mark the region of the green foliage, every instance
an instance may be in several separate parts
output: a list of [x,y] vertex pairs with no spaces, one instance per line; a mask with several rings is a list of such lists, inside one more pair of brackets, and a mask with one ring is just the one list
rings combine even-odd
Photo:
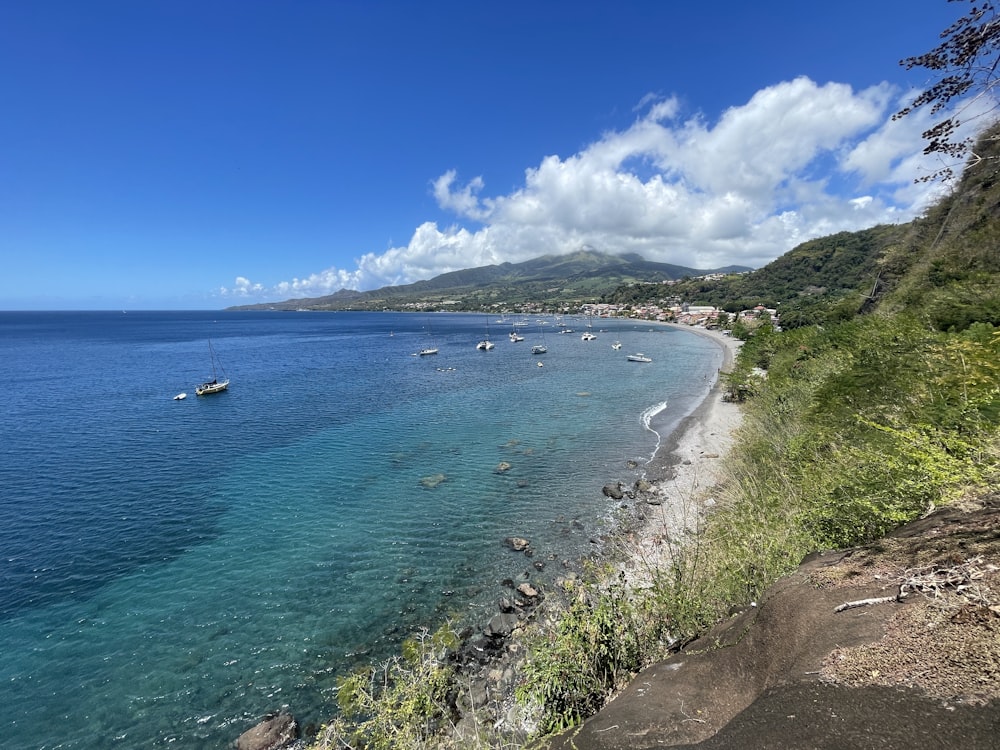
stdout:
[[[967,172],[960,189],[908,226],[884,227],[807,243],[765,273],[730,276],[716,282],[688,280],[668,288],[702,296],[692,301],[750,307],[767,298],[782,302],[785,331],[734,324],[731,334],[745,341],[732,371],[725,380],[727,398],[743,402],[743,423],[726,464],[726,481],[712,492],[718,501],[699,533],[688,540],[670,540],[669,563],[648,573],[646,586],[636,590],[619,579],[583,587],[553,628],[533,644],[517,698],[541,709],[540,732],[547,733],[570,726],[596,711],[613,691],[675,643],[689,640],[723,617],[731,604],[747,605],[811,551],[866,543],[937,505],[971,494],[992,492],[1000,477],[1000,329],[1000,177],[994,169]],[[449,629],[408,641],[400,658],[343,679],[337,696],[344,715],[322,730],[316,749],[429,747],[452,718],[452,672],[442,655],[455,644]],[[615,292],[640,302],[645,294],[664,294],[662,284],[627,285]],[[1000,158],[999,139],[976,147],[990,158]]]
[[602,302],[637,305],[664,301],[668,297],[692,303],[713,305],[730,312],[750,309],[759,304],[780,308],[783,328],[814,324],[823,324],[847,319],[855,315],[878,277],[883,257],[906,235],[908,228],[904,226],[880,226],[854,233],[845,232],[803,243],[764,267],[750,273],[725,275],[721,278],[686,279],[666,287],[660,284],[629,284],[620,286],[602,297]]
[[540,703],[544,711],[539,725],[542,733],[558,731],[574,724],[595,712],[610,693],[645,665],[653,654],[663,652],[657,647],[667,635],[666,624],[660,613],[651,608],[651,599],[629,590],[622,580],[598,590],[583,589],[560,617],[555,632],[534,647],[517,694],[521,702]]
[[424,746],[446,726],[452,714],[450,694],[454,669],[445,660],[446,651],[459,641],[457,635],[448,624],[432,634],[425,631],[404,643],[402,656],[393,658],[379,667],[362,669],[339,681],[337,696],[341,717],[323,728],[312,750],[324,750],[341,747],[361,747],[376,750],[389,750]]
[[[746,407],[747,415],[738,453],[743,464],[753,469],[753,487],[738,500],[759,510],[778,495],[795,520],[810,535],[812,547],[847,546],[873,539],[937,503],[948,502],[968,487],[985,483],[988,447],[996,438],[996,416],[1000,403],[1000,341],[989,326],[978,326],[962,337],[934,333],[907,316],[861,318],[829,329],[802,329],[772,337],[765,347],[746,346],[739,359],[767,366],[769,376]],[[774,486],[761,494],[760,485]]]

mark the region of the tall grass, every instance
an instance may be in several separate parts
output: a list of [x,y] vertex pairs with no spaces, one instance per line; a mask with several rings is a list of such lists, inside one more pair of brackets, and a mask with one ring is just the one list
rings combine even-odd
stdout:
[[[637,584],[609,567],[598,569],[571,589],[568,605],[535,633],[517,688],[520,716],[531,716],[536,738],[569,727],[593,713],[637,672],[726,617],[733,606],[747,606],[812,550],[862,544],[942,503],[987,490],[1000,476],[1000,333],[988,325],[973,326],[961,333],[940,333],[914,319],[898,315],[861,317],[835,326],[799,328],[783,334],[759,330],[745,344],[727,384],[728,392],[743,399],[744,420],[723,470],[710,512],[702,513],[702,495],[688,496],[660,535],[667,554],[651,557]],[[513,748],[525,745],[524,727],[506,726],[495,705],[490,719],[472,723],[472,731],[456,732],[457,706],[472,694],[443,656],[455,635],[448,629],[416,638],[396,661],[346,678],[340,693],[343,714],[321,732],[314,748]],[[640,549],[632,549],[632,560],[644,560]]]

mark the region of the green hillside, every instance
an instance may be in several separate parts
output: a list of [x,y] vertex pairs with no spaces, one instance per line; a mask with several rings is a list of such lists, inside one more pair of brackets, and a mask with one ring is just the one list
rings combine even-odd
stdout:
[[883,262],[910,232],[909,225],[884,225],[856,232],[844,232],[803,243],[760,269],[748,273],[732,274],[720,278],[684,279],[666,289],[659,285],[644,283],[623,285],[602,296],[601,301],[614,304],[637,304],[665,302],[671,299],[692,304],[712,305],[732,313],[759,305],[780,309],[783,325],[790,327],[847,318],[857,312],[863,298],[869,295],[878,282]]
[[[593,691],[607,689],[662,655],[655,645],[666,627],[672,637],[693,638],[726,617],[727,610],[759,599],[768,587],[812,552],[874,543],[900,525],[952,503],[970,509],[994,502],[1000,479],[1000,172],[998,127],[981,139],[975,150],[980,157],[949,196],[911,224],[838,235],[806,243],[758,272],[717,282],[676,284],[693,300],[741,305],[764,300],[802,313],[780,332],[765,325],[748,332],[734,369],[725,379],[728,399],[743,402],[744,420],[725,466],[725,483],[712,492],[717,501],[694,545],[680,548],[670,570],[661,571],[650,590],[629,601],[612,587],[574,609],[549,639],[559,645],[558,657],[548,645],[533,663],[526,694],[544,697],[550,729],[570,723],[604,698]],[[587,662],[588,653],[621,654],[625,644],[646,643],[627,660]],[[614,633],[594,628],[612,606],[617,608]],[[551,688],[554,680],[588,686],[570,696]],[[1000,696],[1000,683],[976,687]]]
[[574,308],[585,302],[593,302],[615,287],[640,282],[659,282],[697,275],[750,270],[742,267],[702,270],[649,261],[636,254],[616,256],[589,250],[565,255],[549,255],[519,263],[506,263],[445,273],[431,279],[364,292],[345,290],[327,296],[229,308],[233,310],[318,310],[448,309],[455,310],[482,311],[499,307],[512,308],[527,304],[540,305],[548,309]]
[[[539,734],[565,729],[591,714],[638,672],[760,598],[777,579],[795,569],[809,553],[872,543],[892,547],[885,534],[946,504],[972,509],[996,503],[1000,472],[1000,165],[999,127],[978,142],[979,157],[950,195],[914,222],[831,236],[803,244],[761,270],[711,281],[687,279],[666,288],[690,302],[709,302],[738,309],[762,302],[780,306],[782,329],[765,324],[739,332],[746,337],[733,370],[723,378],[725,398],[742,403],[743,420],[697,535],[665,540],[672,553],[667,567],[650,570],[645,588],[627,588],[611,567],[571,586],[572,602],[525,637],[517,694],[521,709],[534,715]],[[443,718],[461,713],[454,699],[467,679],[452,662],[435,657],[458,639],[447,625],[391,665],[387,690],[371,690],[373,672],[361,672],[341,683],[339,705],[361,711],[362,720],[333,722],[316,748],[332,749],[340,738],[360,739],[366,746],[391,747],[393,737],[406,735],[408,747],[452,747]],[[1000,699],[995,667],[1000,654],[994,632],[970,620],[966,637],[987,667],[971,670],[965,688]],[[606,294],[624,301],[664,295],[664,284],[628,280]],[[990,591],[981,617],[993,629],[1000,603]],[[523,738],[490,735],[491,747],[524,747]],[[565,280],[573,275],[550,260],[540,264]],[[929,628],[918,648],[941,649]],[[600,258],[566,259],[565,263],[601,264]],[[496,716],[477,716],[484,726],[500,726]],[[959,564],[953,551],[933,565]]]

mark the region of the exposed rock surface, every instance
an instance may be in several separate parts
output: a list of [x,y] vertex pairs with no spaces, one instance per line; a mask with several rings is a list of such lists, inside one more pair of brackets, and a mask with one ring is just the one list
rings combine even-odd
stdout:
[[294,717],[287,713],[282,712],[275,715],[270,716],[242,734],[238,739],[236,745],[237,750],[280,750],[291,747],[299,737],[299,727]]
[[[621,750],[671,746],[719,750],[723,748],[822,749],[870,747],[895,750],[940,748],[993,749],[1000,747],[1000,495],[971,513],[948,508],[906,526],[883,540],[854,550],[811,556],[791,575],[777,582],[756,606],[749,607],[673,657],[640,673],[617,697],[583,725],[549,743],[550,750]],[[876,602],[835,611],[839,606],[871,599]]]
[[530,541],[521,537],[507,537],[504,541],[505,545],[515,551],[526,551],[530,546]]
[[608,484],[603,487],[602,491],[605,496],[615,500],[620,500],[624,497],[624,493],[620,485],[621,484]]

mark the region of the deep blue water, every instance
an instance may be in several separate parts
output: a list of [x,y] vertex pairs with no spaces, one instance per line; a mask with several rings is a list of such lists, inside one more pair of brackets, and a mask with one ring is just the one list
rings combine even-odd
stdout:
[[[0,388],[4,394],[0,440],[0,695],[6,722],[2,745],[14,748],[221,748],[267,712],[285,705],[305,723],[330,715],[337,674],[386,655],[420,626],[437,626],[447,615],[484,622],[502,591],[502,580],[525,574],[527,560],[502,546],[506,535],[528,536],[540,559],[576,559],[588,552],[589,540],[607,527],[610,506],[599,490],[607,481],[635,479],[627,460],[647,461],[663,436],[706,394],[722,359],[716,343],[684,331],[622,321],[595,321],[596,341],[580,341],[586,320],[566,318],[576,333],[560,335],[553,319],[519,328],[526,341],[514,344],[495,317],[454,314],[155,312],[0,313]],[[211,375],[209,340],[233,384],[227,393],[198,398],[193,387]],[[488,325],[497,347],[491,353],[475,350]],[[650,364],[627,363],[624,355],[639,350],[652,357]],[[549,353],[533,357],[529,346],[543,339]],[[413,356],[428,344],[440,348],[434,357]]]

